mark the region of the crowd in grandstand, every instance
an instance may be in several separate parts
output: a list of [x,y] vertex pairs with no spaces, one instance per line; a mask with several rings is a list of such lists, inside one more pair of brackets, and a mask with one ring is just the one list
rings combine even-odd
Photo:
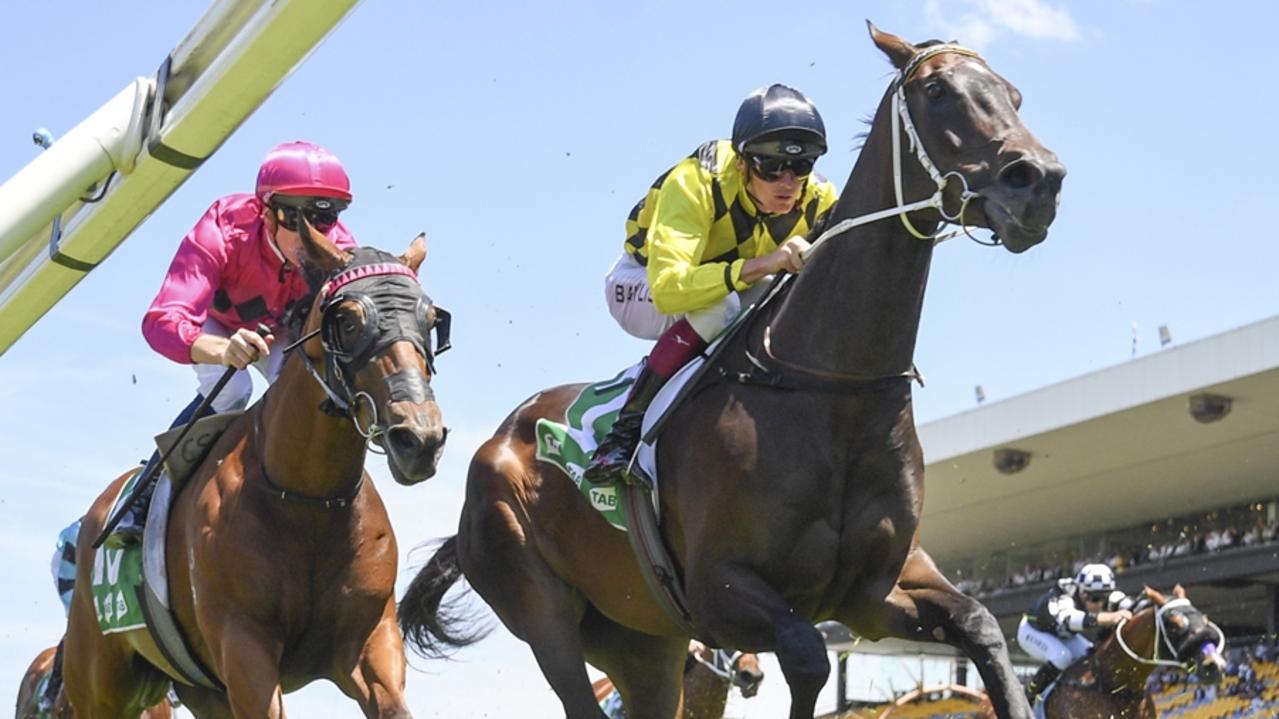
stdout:
[[1236,548],[1279,541],[1279,521],[1258,519],[1245,526],[1227,526],[1201,531],[1180,531],[1176,537],[1166,541],[1151,541],[1144,544],[1131,544],[1103,556],[1077,558],[1067,557],[1059,561],[1046,561],[1031,563],[1002,576],[975,576],[976,572],[964,576],[958,572],[956,586],[967,594],[978,595],[997,593],[1004,590],[1074,576],[1086,563],[1104,562],[1118,573],[1138,565],[1164,562],[1179,557],[1197,554],[1227,551]]

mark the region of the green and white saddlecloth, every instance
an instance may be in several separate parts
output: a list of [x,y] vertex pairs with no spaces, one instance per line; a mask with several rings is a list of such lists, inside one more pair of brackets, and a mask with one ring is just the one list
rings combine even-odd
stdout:
[[616,528],[626,532],[626,524],[621,504],[621,487],[615,484],[595,486],[583,480],[582,475],[599,443],[611,427],[642,365],[637,364],[608,380],[587,386],[566,409],[566,423],[558,423],[544,418],[538,420],[536,427],[537,443],[537,459],[553,463],[569,476],[592,505]]
[[[138,596],[138,588],[142,586],[143,576],[143,553],[141,543],[121,549],[110,549],[104,546],[96,551],[90,578],[94,605],[101,630],[107,634],[144,628],[145,622]],[[115,503],[128,496],[141,472],[140,468],[124,484]],[[116,509],[113,504],[112,515]]]

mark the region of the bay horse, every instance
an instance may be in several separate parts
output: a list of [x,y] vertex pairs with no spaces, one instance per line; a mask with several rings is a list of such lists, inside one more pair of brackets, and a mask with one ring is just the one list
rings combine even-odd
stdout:
[[[925,470],[912,411],[913,355],[936,232],[945,219],[992,228],[1006,249],[1019,254],[1042,241],[1055,217],[1064,167],[1023,125],[1017,113],[1022,95],[973,51],[947,43],[912,44],[867,24],[873,41],[899,71],[882,99],[845,191],[806,266],[781,296],[725,343],[720,366],[667,418],[657,456],[662,533],[676,564],[696,637],[709,645],[775,653],[791,692],[790,719],[810,719],[831,665],[816,622],[834,619],[870,640],[891,637],[952,644],[973,660],[1002,719],[1031,719],[1031,710],[1010,662],[1003,634],[991,613],[950,584],[918,542]],[[540,417],[559,421],[584,384],[540,391],[517,407],[473,456],[457,535],[443,549],[450,561],[427,562],[400,603],[401,626],[408,644],[428,656],[468,637],[439,612],[446,587],[462,573],[512,633],[526,642],[570,719],[600,719],[583,660],[605,671],[616,682],[631,719],[670,718],[678,713],[682,668],[689,635],[652,597],[625,534],[612,529],[562,471],[536,459],[535,426]]]
[[[73,719],[74,716],[68,704],[65,691],[61,691],[50,712],[41,716],[38,704],[40,700],[37,690],[41,682],[52,671],[57,645],[42,650],[28,667],[19,686],[19,691],[16,703],[15,719]],[[170,719],[173,711],[167,697],[141,713],[140,719]]]
[[1114,719],[1155,719],[1158,715],[1153,700],[1146,691],[1147,678],[1157,666],[1170,666],[1197,673],[1201,683],[1219,683],[1224,673],[1224,635],[1189,600],[1183,587],[1177,585],[1171,599],[1149,587],[1144,590],[1148,602],[1129,620],[1125,620],[1087,657],[1068,667],[1044,701],[1045,719],[1091,719],[1096,716]]
[[[693,639],[689,645],[683,678],[683,719],[722,719],[731,688],[737,688],[745,698],[754,698],[765,676],[756,654],[713,649]],[[607,676],[593,682],[592,687],[597,704],[602,703],[616,691],[616,687]]]
[[[176,682],[179,698],[198,717],[284,717],[282,695],[321,677],[329,679],[369,717],[410,717],[404,698],[405,659],[393,601],[398,549],[381,497],[363,468],[369,441],[374,440],[385,450],[393,478],[405,486],[433,477],[448,433],[429,383],[434,371],[430,332],[441,313],[424,294],[415,275],[427,252],[420,234],[400,258],[370,247],[341,251],[310,226],[303,232],[308,274],[319,288],[307,314],[293,322],[296,337],[281,373],[262,399],[229,426],[175,500],[168,525],[166,562],[173,615],[194,657],[225,690]],[[80,719],[132,716],[161,697],[170,680],[168,661],[145,630],[106,635],[100,631],[89,591],[93,541],[127,473],[98,497],[84,519],[77,551],[77,576],[66,641],[65,680],[72,707]]]

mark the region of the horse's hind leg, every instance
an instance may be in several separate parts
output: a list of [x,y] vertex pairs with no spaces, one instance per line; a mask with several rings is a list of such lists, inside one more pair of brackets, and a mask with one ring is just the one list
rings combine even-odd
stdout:
[[993,615],[982,605],[958,590],[945,579],[926,552],[917,546],[909,555],[896,584],[885,601],[869,606],[857,606],[839,619],[863,636],[872,639],[888,636],[926,642],[941,642],[957,647],[974,662],[984,682],[996,712],[1001,719],[1030,719],[1032,712],[1012,667],[1003,635]]
[[86,515],[81,527],[76,552],[76,577],[64,646],[64,693],[78,719],[114,719],[140,716],[148,691],[167,679],[156,669],[141,666],[136,654],[122,634],[104,635],[100,630],[90,588],[95,549],[90,546],[103,523],[109,504],[121,484],[118,479],[95,503]]
[[[479,593],[513,634],[529,644],[543,674],[561,701],[568,719],[606,719],[595,700],[586,669],[579,625],[584,609],[584,602],[547,564],[524,535],[507,502],[495,501],[481,505],[468,500],[458,535],[459,563],[472,587]],[[477,483],[476,473],[485,469],[472,466],[471,486]]]
[[516,582],[507,577],[511,589],[523,584],[524,590],[516,590],[512,596],[496,599],[492,592],[479,591],[512,633],[529,644],[543,674],[563,704],[567,719],[602,719],[604,715],[595,702],[585,664],[585,658],[578,625],[580,601],[568,587],[559,581],[545,578],[532,582]]
[[592,609],[588,609],[582,624],[582,640],[588,657],[592,663],[606,672],[621,694],[628,719],[667,719],[682,716],[681,700],[683,671],[688,649],[688,639],[680,637],[658,637],[631,630],[609,620]]

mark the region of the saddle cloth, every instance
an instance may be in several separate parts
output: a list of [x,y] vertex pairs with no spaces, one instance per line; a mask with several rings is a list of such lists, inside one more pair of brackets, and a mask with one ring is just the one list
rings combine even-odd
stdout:
[[[643,365],[643,360],[609,379],[586,386],[569,405],[562,423],[545,418],[539,419],[536,426],[537,446],[537,459],[554,464],[572,480],[595,509],[615,528],[627,532],[626,522],[620,501],[621,488],[614,484],[597,486],[584,481],[582,475],[594,452],[611,427]],[[645,414],[642,432],[648,440],[641,443],[632,465],[632,472],[639,473],[654,487],[653,500],[657,507],[656,437],[648,438],[649,432],[664,416],[684,387],[698,372],[706,358],[699,356],[674,375],[659,392]]]
[[[179,679],[210,688],[221,688],[191,655],[171,613],[165,557],[168,519],[175,498],[226,429],[244,413],[228,412],[205,417],[196,422],[175,447],[182,428],[171,429],[155,439],[161,453],[169,453],[156,484],[148,510],[142,544],[121,549],[99,548],[94,555],[91,589],[100,627],[104,634],[148,629]],[[108,516],[114,516],[122,499],[129,496],[141,473],[141,467],[123,484]]]

